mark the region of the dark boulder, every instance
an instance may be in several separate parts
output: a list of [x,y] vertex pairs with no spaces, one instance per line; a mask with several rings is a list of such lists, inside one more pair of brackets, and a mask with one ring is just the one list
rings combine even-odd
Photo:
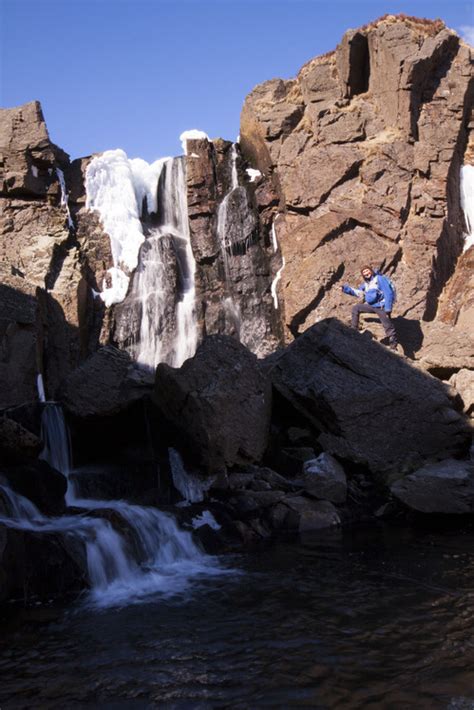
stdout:
[[71,374],[62,384],[59,391],[59,397],[65,408],[71,413],[79,417],[104,416],[110,416],[124,409],[136,400],[148,393],[149,389],[146,382],[140,379],[138,370],[133,364],[128,354],[110,345],[101,348],[87,359],[84,364],[74,370]]
[[3,461],[16,463],[36,459],[41,449],[41,441],[35,434],[25,429],[22,425],[10,418],[4,416],[0,418],[0,455]]
[[474,462],[450,459],[433,464],[429,464],[409,475],[395,482],[391,488],[393,495],[411,509],[425,513],[464,514],[474,512]]
[[0,602],[8,600],[17,600],[27,604],[36,601],[48,602],[53,598],[62,598],[68,594],[75,594],[87,587],[87,568],[84,547],[77,538],[52,532],[45,533],[11,528],[0,523]]
[[259,368],[257,358],[236,340],[228,336],[209,336],[199,347],[194,357],[186,361],[179,370],[162,363],[157,368],[154,395],[154,401],[163,416],[176,430],[197,457],[201,465],[210,473],[221,471],[228,466],[259,461],[263,455],[267,445],[270,422],[271,404],[271,385]]
[[322,453],[318,458],[308,461],[304,465],[303,487],[312,495],[319,499],[326,500],[336,503],[344,503],[347,495],[347,482],[345,473],[343,467],[330,454]]
[[412,471],[428,460],[447,458],[464,452],[469,447],[470,433],[466,419],[454,409],[445,386],[434,378],[408,365],[405,360],[335,319],[326,319],[313,326],[287,348],[274,363],[269,375],[276,390],[319,431],[318,442],[324,450],[341,458],[365,465],[384,480]]
[[64,475],[52,468],[44,459],[21,464],[0,467],[0,483],[2,479],[13,491],[29,499],[44,515],[59,515],[65,510],[65,502],[64,498],[67,488],[67,481]]

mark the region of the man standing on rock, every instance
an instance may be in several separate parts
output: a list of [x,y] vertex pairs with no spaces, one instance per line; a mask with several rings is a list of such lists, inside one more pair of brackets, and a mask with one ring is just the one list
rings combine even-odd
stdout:
[[397,349],[398,343],[394,324],[391,318],[391,313],[395,297],[394,289],[389,280],[384,276],[373,269],[369,266],[364,266],[361,271],[364,282],[360,287],[355,289],[346,284],[342,285],[342,291],[346,294],[365,299],[364,301],[353,306],[351,324],[353,328],[358,329],[359,323],[359,317],[361,313],[371,313],[375,314],[379,317],[384,329],[386,335],[389,339],[389,347],[393,350]]

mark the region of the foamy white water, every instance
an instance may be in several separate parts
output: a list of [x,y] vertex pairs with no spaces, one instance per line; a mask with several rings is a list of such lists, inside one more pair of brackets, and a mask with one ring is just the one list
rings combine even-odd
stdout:
[[[139,343],[134,356],[138,363],[152,369],[160,362],[164,361],[177,368],[188,358],[193,356],[197,347],[198,333],[195,305],[195,275],[196,265],[191,245],[188,219],[185,162],[181,157],[165,161],[162,167],[163,173],[159,183],[159,225],[152,230],[147,238],[147,244],[141,249],[139,269],[134,280],[133,295],[142,304]],[[161,240],[171,240],[174,250],[176,267],[178,271],[178,294],[166,288],[171,264],[164,262]],[[176,326],[172,341],[164,343],[166,320],[173,307]],[[166,301],[173,298],[172,306]]]
[[37,386],[38,397],[40,402],[44,403],[46,400],[45,392],[44,383],[43,377],[41,373],[39,373],[36,380]]
[[[0,486],[0,490],[8,508],[8,515],[0,516],[0,521],[8,527],[42,533],[52,532],[76,536],[83,542],[86,554],[89,580],[91,588],[86,601],[96,609],[138,603],[154,595],[166,596],[184,592],[198,579],[229,573],[216,559],[204,553],[194,541],[191,532],[180,529],[172,515],[154,508],[131,505],[123,501],[93,500],[80,498],[80,471],[76,471],[74,480],[70,478],[71,462],[68,431],[61,408],[50,402],[43,410],[42,434],[46,443],[41,457],[68,477],[67,503],[87,511],[88,515],[67,515],[59,517],[44,516],[33,503],[5,486]],[[119,532],[105,516],[109,515],[108,511],[112,511],[122,519],[133,535],[134,543]]]
[[206,493],[209,489],[214,481],[216,477],[210,477],[205,479],[194,476],[186,471],[181,455],[175,449],[171,448],[168,451],[171,472],[174,486],[181,494],[183,498],[183,503],[187,505],[194,503],[203,501]]
[[137,266],[139,249],[145,239],[140,218],[145,202],[149,213],[156,211],[157,187],[164,159],[155,161],[151,165],[140,159],[129,160],[124,150],[117,149],[105,152],[91,160],[86,172],[86,207],[99,213],[103,227],[110,238],[113,266],[108,272],[112,285],[108,287],[104,281],[101,297],[107,306],[120,302],[125,298],[128,289],[129,275]]

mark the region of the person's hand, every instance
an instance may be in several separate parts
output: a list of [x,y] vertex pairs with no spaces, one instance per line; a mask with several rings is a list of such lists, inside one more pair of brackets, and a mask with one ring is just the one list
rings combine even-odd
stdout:
[[344,293],[347,294],[351,294],[352,289],[351,288],[348,284],[344,284],[341,288]]

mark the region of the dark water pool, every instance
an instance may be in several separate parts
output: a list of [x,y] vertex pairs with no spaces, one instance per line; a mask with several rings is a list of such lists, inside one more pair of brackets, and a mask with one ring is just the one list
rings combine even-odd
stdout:
[[439,533],[381,527],[376,529],[308,536],[297,542],[280,542],[266,550],[231,559],[230,564],[242,573],[204,581],[185,597],[158,599],[121,609],[91,612],[77,605],[64,610],[38,609],[20,613],[10,610],[2,622],[0,649],[0,708],[103,708],[107,709],[170,708],[394,708],[441,708],[461,710],[474,709],[474,533]]

